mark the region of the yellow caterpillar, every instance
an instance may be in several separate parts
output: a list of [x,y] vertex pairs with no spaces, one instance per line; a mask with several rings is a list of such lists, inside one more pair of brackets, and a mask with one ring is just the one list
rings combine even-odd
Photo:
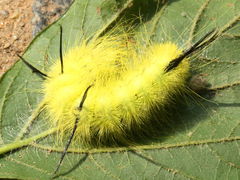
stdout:
[[[154,44],[146,48],[140,47],[136,48],[134,43],[128,43],[122,35],[113,37],[109,36],[103,37],[89,43],[84,42],[80,45],[67,52],[63,57],[63,73],[61,73],[61,65],[59,60],[55,63],[47,74],[48,77],[44,83],[43,87],[44,99],[51,124],[55,127],[59,126],[59,132],[62,136],[73,129],[75,119],[79,117],[79,120],[75,134],[74,139],[82,144],[87,145],[118,144],[128,144],[131,137],[129,134],[133,131],[140,133],[147,131],[146,126],[150,126],[150,114],[156,115],[162,122],[166,116],[165,108],[171,101],[171,97],[185,90],[185,81],[189,74],[189,64],[187,58],[183,61],[175,68],[167,72],[166,68],[172,60],[179,56],[182,53],[174,43]],[[90,86],[92,86],[83,105],[82,111],[77,110],[85,90]]]
[[46,74],[38,70],[21,57],[20,58],[31,68],[46,78],[43,84],[42,91],[44,95],[43,103],[45,107],[50,125],[58,129],[58,133],[62,139],[71,133],[55,173],[58,169],[72,141],[87,147],[92,146],[128,145],[134,142],[134,137],[148,134],[156,125],[152,119],[159,121],[166,121],[169,113],[166,109],[174,102],[176,97],[182,94],[187,90],[186,85],[186,81],[189,76],[189,64],[188,57],[194,52],[200,50],[215,39],[217,35],[217,31],[212,31],[207,34],[190,48],[183,52],[174,44],[170,42],[159,44],[151,44],[147,46],[141,46],[138,42],[130,41],[128,35],[124,34],[110,35],[104,35],[103,37],[89,41],[84,41],[79,45],[69,50],[66,54],[62,55],[62,29],[61,27],[60,46],[60,60],[57,60]]
[[[189,63],[187,57],[201,49],[214,40],[217,36],[217,31],[211,31],[191,47],[183,52],[174,44],[169,42],[160,44],[151,44],[147,47],[131,42],[126,34],[122,35],[106,35],[98,39],[94,39],[90,42],[84,41],[78,46],[71,49],[63,56],[62,53],[62,46],[60,46],[60,61],[55,61],[47,74],[45,74],[35,68],[21,57],[20,57],[28,66],[41,75],[46,77],[42,90],[44,96],[43,100],[51,126],[57,127],[60,137],[64,137],[72,131],[72,136],[70,139],[69,145],[72,140],[86,146],[95,146],[123,144],[125,145],[133,142],[134,136],[148,133],[156,125],[151,121],[152,117],[158,121],[166,121],[169,112],[165,109],[174,101],[174,97],[186,91],[186,81],[189,76]],[[59,39],[62,40],[62,34]]]

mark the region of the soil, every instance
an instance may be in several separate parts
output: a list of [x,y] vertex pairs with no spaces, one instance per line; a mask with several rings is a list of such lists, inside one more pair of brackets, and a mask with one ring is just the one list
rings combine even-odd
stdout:
[[0,3],[0,76],[8,69],[11,67],[18,58],[15,54],[21,54],[28,45],[32,39],[32,32],[31,17],[33,17],[33,14],[31,6],[32,4],[32,0],[15,0],[11,1],[7,0],[1,0]]
[[10,68],[18,59],[17,54],[22,55],[24,51],[30,43],[34,36],[38,33],[45,27],[49,24],[56,20],[67,8],[70,4],[72,0],[10,0],[0,0],[0,76]]

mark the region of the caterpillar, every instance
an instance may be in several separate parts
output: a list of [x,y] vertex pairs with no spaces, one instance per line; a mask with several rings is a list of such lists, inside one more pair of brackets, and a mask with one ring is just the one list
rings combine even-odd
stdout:
[[67,53],[63,54],[62,49],[62,28],[60,25],[60,57],[47,73],[42,72],[26,61],[23,57],[19,56],[26,65],[45,79],[42,90],[44,96],[43,100],[50,125],[58,128],[58,133],[60,137],[65,138],[66,134],[70,136],[55,172],[57,172],[72,141],[87,146],[95,147],[117,145],[128,145],[134,142],[134,136],[143,137],[154,129],[156,125],[152,119],[159,121],[166,121],[168,117],[167,107],[172,105],[176,100],[172,97],[176,97],[187,91],[186,82],[190,75],[189,70],[189,62],[188,57],[197,52],[213,41],[217,36],[217,29],[208,33],[187,50],[181,51],[176,44],[169,42],[158,44],[153,43],[146,47],[142,46],[136,42],[130,42],[127,34],[106,35],[91,41],[83,41],[80,45],[70,49]]

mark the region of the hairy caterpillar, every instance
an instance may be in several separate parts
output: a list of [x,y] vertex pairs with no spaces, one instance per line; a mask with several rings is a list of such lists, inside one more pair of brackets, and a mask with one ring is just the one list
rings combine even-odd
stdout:
[[71,49],[65,54],[62,53],[62,28],[61,26],[60,47],[60,61],[58,60],[46,74],[37,69],[20,56],[24,63],[37,73],[45,78],[42,91],[44,95],[43,101],[52,127],[57,127],[60,137],[64,137],[71,132],[71,135],[55,172],[58,170],[69,146],[72,141],[88,146],[128,145],[134,142],[134,136],[143,136],[148,133],[157,126],[152,119],[159,121],[166,121],[169,112],[165,109],[175,101],[173,97],[180,95],[186,91],[186,81],[189,76],[189,65],[188,58],[191,54],[200,50],[214,40],[217,35],[217,31],[212,31],[208,33],[190,48],[183,52],[174,44],[170,42],[159,44],[151,44],[147,47],[143,47],[135,42],[128,42],[129,37],[125,34],[107,35],[89,42],[84,41],[78,46]]

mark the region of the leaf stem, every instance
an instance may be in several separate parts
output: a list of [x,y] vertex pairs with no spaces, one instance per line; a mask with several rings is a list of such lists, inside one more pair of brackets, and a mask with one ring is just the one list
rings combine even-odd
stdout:
[[53,128],[48,130],[42,133],[32,137],[28,138],[27,138],[23,140],[14,141],[13,143],[8,144],[4,145],[6,146],[0,147],[0,154],[3,154],[11,151],[22,147],[25,146],[26,146],[33,142],[37,140],[45,137],[57,131],[57,128]]

